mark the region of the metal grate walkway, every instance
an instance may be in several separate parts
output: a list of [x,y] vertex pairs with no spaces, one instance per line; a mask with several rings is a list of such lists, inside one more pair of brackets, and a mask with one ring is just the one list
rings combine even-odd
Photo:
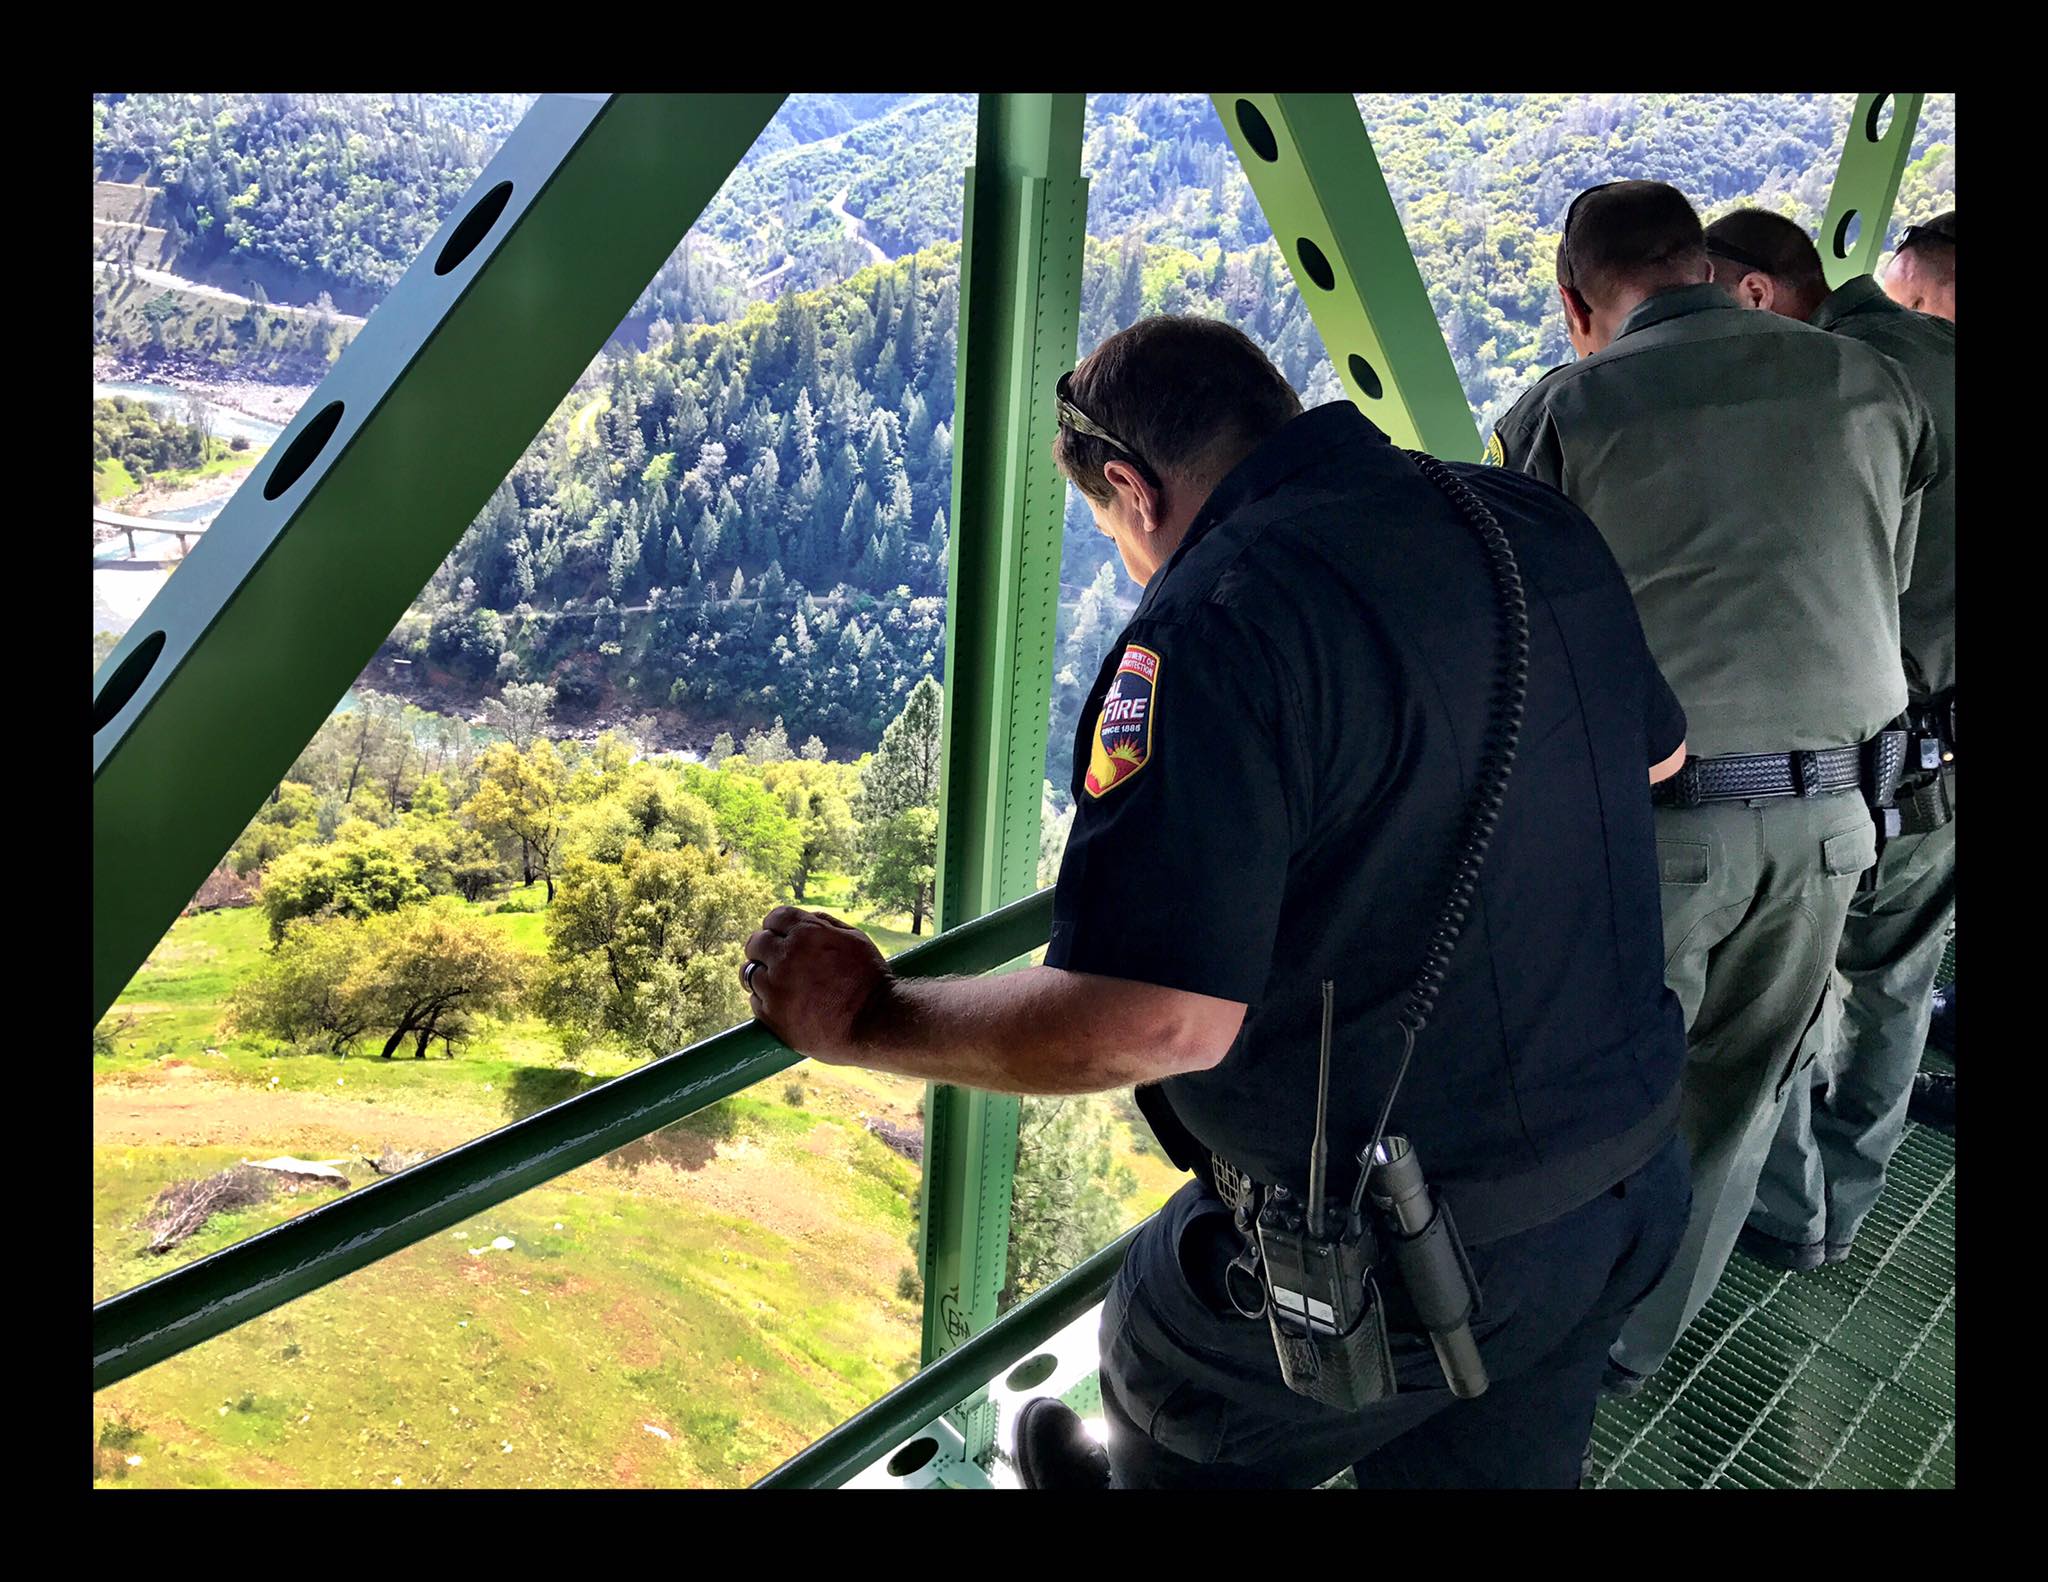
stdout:
[[1762,1487],[1954,1487],[1954,1139],[1913,1125],[1893,1160],[1885,1193],[1844,1265],[1800,1275],[1778,1272],[1737,1252],[1713,1297],[1648,1386],[1627,1401],[1604,1403],[1596,1421],[1587,1486],[1651,1488]]
[[[1846,1264],[1800,1275],[1777,1272],[1737,1251],[1714,1295],[1652,1381],[1633,1399],[1604,1403],[1596,1419],[1586,1486],[1600,1488],[1955,1487],[1954,1326],[1955,1142],[1945,1133],[1912,1124],[1889,1168],[1886,1188]],[[1953,1063],[1930,1048],[1925,1068],[1953,1071]],[[1953,938],[1938,981],[1954,980]]]

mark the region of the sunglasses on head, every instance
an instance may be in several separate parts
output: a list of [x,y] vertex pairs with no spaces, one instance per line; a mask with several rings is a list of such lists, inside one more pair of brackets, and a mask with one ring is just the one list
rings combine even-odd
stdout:
[[1747,270],[1772,275],[1776,274],[1772,266],[1738,247],[1709,235],[1706,240],[1706,249],[1711,254],[1728,259],[1742,266]]
[[1082,411],[1071,399],[1071,384],[1074,375],[1070,372],[1062,375],[1056,387],[1058,414],[1061,425],[1072,429],[1078,433],[1099,439],[1135,460],[1139,459],[1135,450]]
[[1077,433],[1098,439],[1125,455],[1153,488],[1161,487],[1158,474],[1135,449],[1083,412],[1070,397],[1073,372],[1062,375],[1056,387],[1057,408],[1059,423]]

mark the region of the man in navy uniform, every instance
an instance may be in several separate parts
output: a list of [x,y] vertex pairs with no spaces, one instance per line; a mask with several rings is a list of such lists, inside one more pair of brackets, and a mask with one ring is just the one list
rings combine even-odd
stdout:
[[[1015,1458],[1027,1486],[1315,1486],[1351,1465],[1363,1486],[1577,1486],[1608,1346],[1677,1248],[1690,1199],[1677,1125],[1682,1013],[1663,983],[1650,782],[1683,762],[1685,719],[1651,657],[1619,568],[1590,522],[1550,486],[1471,464],[1446,468],[1442,485],[1347,402],[1308,412],[1249,338],[1219,321],[1161,316],[1110,337],[1062,383],[1057,457],[1146,593],[1096,677],[1076,741],[1075,820],[1059,877],[1045,965],[998,978],[901,982],[860,932],[823,915],[782,906],[748,942],[744,973],[757,1015],[791,1047],[819,1059],[1015,1093],[1080,1093],[1138,1084],[1141,1105],[1190,1181],[1140,1233],[1106,1302],[1100,1335],[1107,1457],[1060,1402],[1040,1398],[1018,1415]],[[1455,1398],[1400,1286],[1381,1265],[1398,1393],[1346,1412],[1294,1393],[1284,1384],[1266,1319],[1244,1317],[1225,1295],[1225,1269],[1245,1248],[1220,1191],[1304,1191],[1314,1121],[1322,981],[1335,983],[1329,1191],[1344,1198],[1402,1057],[1401,1013],[1452,876],[1508,641],[1486,550],[1451,493],[1460,486],[1506,533],[1527,599],[1529,660],[1520,742],[1468,918],[1390,1115],[1453,1208],[1483,1299],[1469,1324],[1492,1385],[1474,1399]]]

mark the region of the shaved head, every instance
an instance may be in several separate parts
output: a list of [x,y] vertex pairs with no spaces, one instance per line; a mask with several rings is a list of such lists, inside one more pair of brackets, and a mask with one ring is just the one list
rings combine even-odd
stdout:
[[1955,321],[1955,211],[1951,210],[1933,219],[1908,228],[1880,281],[1890,299],[1909,309]]

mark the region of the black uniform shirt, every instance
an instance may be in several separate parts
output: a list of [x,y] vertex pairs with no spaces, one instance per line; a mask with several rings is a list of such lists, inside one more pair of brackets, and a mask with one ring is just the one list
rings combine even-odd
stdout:
[[[1161,1084],[1175,1114],[1202,1145],[1270,1182],[1303,1183],[1312,1127],[1321,979],[1337,983],[1331,1115],[1332,1190],[1346,1192],[1402,1048],[1396,1021],[1442,898],[1478,760],[1501,646],[1493,587],[1477,537],[1447,498],[1349,403],[1306,412],[1262,445],[1216,488],[1100,669],[1076,739],[1075,818],[1057,887],[1047,963],[1247,1003],[1239,1038],[1218,1067]],[[1498,517],[1519,558],[1531,619],[1531,666],[1521,743],[1475,905],[1389,1126],[1412,1138],[1433,1179],[1497,1179],[1550,1163],[1644,1121],[1674,1089],[1683,1056],[1682,1013],[1666,987],[1647,769],[1681,745],[1685,718],[1651,658],[1619,567],[1588,519],[1547,484],[1476,464],[1455,469]]]

